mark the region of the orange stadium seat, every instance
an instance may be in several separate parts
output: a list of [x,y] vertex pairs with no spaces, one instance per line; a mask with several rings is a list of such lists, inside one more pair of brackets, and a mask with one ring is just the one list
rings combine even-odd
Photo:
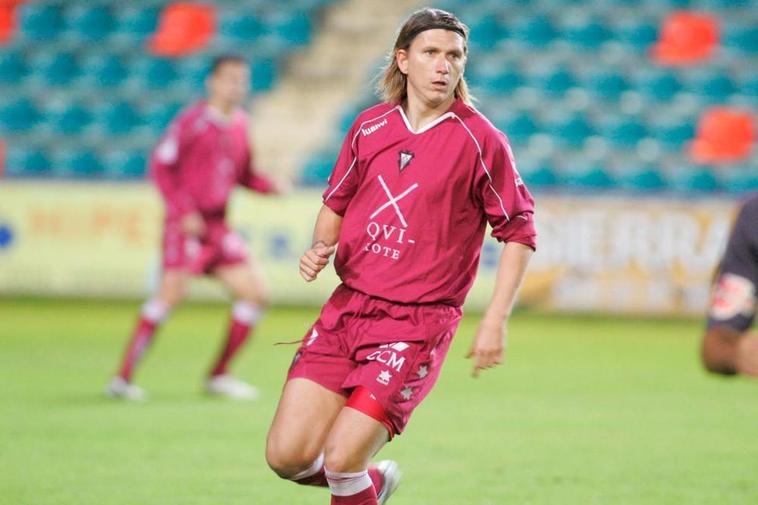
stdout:
[[185,3],[176,3],[166,7],[161,14],[158,29],[149,42],[149,49],[154,54],[162,56],[183,56],[196,51],[206,46],[215,34],[216,16],[215,9],[212,5]]
[[709,110],[702,116],[698,124],[696,137],[690,148],[690,156],[696,163],[713,163],[738,162],[748,158],[753,144],[756,138],[754,119],[751,113],[724,107],[717,107]]
[[696,64],[708,59],[713,53],[719,41],[719,28],[717,18],[710,14],[684,11],[678,11],[669,15],[664,21],[659,34],[659,40],[652,48],[652,57],[658,63],[663,65],[682,66]]
[[16,16],[15,9],[18,4],[22,3],[23,0],[0,0],[0,44],[7,42],[12,38],[16,30]]

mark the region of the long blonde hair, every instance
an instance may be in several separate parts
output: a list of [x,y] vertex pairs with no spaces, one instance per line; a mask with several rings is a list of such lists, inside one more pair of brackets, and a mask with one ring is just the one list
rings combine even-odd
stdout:
[[[413,13],[405,22],[400,29],[393,48],[387,55],[387,63],[379,77],[376,89],[378,95],[388,103],[401,103],[407,96],[407,76],[401,72],[398,66],[396,57],[398,50],[408,50],[412,42],[419,33],[431,29],[446,29],[457,33],[464,38],[464,55],[468,50],[468,27],[452,14],[444,10],[431,8],[424,8]],[[461,75],[453,94],[469,105],[471,105],[474,98],[470,93],[465,78]]]

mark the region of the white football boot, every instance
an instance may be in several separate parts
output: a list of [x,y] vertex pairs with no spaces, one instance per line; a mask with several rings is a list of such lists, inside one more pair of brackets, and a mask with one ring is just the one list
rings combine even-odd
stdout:
[[127,381],[123,377],[117,376],[111,379],[106,388],[105,392],[109,397],[132,401],[146,401],[147,395],[143,389],[136,385]]
[[210,378],[206,381],[205,388],[207,393],[212,395],[221,396],[237,400],[254,400],[259,397],[259,393],[256,388],[249,384],[228,374],[222,374]]
[[377,497],[377,501],[379,505],[383,505],[386,504],[390,497],[399,486],[402,475],[396,462],[391,460],[384,460],[377,462],[376,467],[383,477],[383,485]]

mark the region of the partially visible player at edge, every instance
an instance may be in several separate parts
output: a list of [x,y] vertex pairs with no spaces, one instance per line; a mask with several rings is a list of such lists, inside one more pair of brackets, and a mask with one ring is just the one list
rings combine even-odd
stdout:
[[235,299],[225,343],[211,368],[205,386],[208,393],[242,399],[254,399],[257,395],[255,388],[228,373],[229,362],[239,352],[267,303],[265,286],[248,258],[244,240],[226,224],[227,203],[235,186],[241,185],[260,193],[279,193],[279,184],[256,172],[253,167],[247,115],[240,107],[249,89],[250,67],[243,58],[231,54],[216,58],[206,80],[207,98],[183,110],[173,121],[150,157],[150,173],[165,201],[165,218],[163,236],[162,276],[158,293],[143,305],[139,319],[126,348],[117,374],[108,385],[106,392],[111,396],[135,400],[144,399],[145,392],[132,382],[135,367],[151,342],[158,327],[184,296],[190,276],[207,274],[218,278]]
[[267,441],[267,462],[280,477],[300,483],[330,487],[332,505],[383,505],[398,486],[400,476],[395,462],[385,461],[371,467],[368,462],[394,436],[402,432],[414,410],[434,385],[462,313],[461,307],[475,277],[487,222],[491,223],[494,238],[505,243],[499,261],[495,291],[470,348],[474,374],[502,363],[507,322],[536,239],[533,217],[533,199],[517,173],[507,138],[472,107],[463,74],[466,62],[468,29],[452,14],[436,9],[423,9],[412,14],[400,30],[379,87],[385,102],[361,112],[347,135],[328,184],[315,227],[312,247],[301,257],[300,272],[307,282],[314,280],[336,250],[335,266],[342,283],[333,293],[295,355]]
[[758,377],[758,332],[752,329],[757,310],[758,274],[758,192],[747,199],[742,206],[732,229],[725,252],[720,263],[715,277],[706,330],[703,340],[702,355],[704,366],[711,372],[726,375],[743,374],[747,376]]

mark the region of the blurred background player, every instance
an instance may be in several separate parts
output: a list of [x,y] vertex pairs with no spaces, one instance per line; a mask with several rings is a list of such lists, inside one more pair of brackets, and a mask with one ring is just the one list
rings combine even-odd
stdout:
[[394,436],[402,432],[412,412],[433,387],[462,314],[461,307],[475,278],[487,221],[492,225],[494,238],[506,244],[501,253],[494,294],[468,354],[474,359],[474,374],[502,363],[507,321],[536,240],[533,218],[533,200],[518,174],[506,137],[472,106],[463,74],[466,62],[468,29],[454,15],[438,9],[422,9],[411,15],[401,28],[379,87],[385,102],[361,112],[347,135],[323,197],[323,205],[316,221],[312,247],[301,257],[300,272],[306,281],[314,281],[339,243],[335,263],[342,284],[335,290],[295,356],[269,435],[266,460],[280,476],[300,483],[329,485],[333,505],[383,505],[400,482],[396,463],[387,460],[372,468],[368,462]]
[[158,293],[143,305],[138,322],[129,339],[118,373],[107,386],[107,395],[134,400],[145,397],[144,391],[132,382],[135,367],[153,339],[157,329],[171,311],[184,298],[190,275],[211,275],[219,279],[235,299],[225,342],[216,361],[211,368],[205,387],[208,393],[242,399],[254,399],[257,395],[255,388],[227,373],[229,364],[243,346],[267,302],[265,286],[249,260],[244,240],[228,227],[225,218],[227,204],[235,185],[241,185],[260,193],[279,193],[279,187],[275,182],[256,172],[252,163],[252,149],[249,142],[247,115],[240,107],[248,91],[250,82],[250,66],[239,56],[228,55],[215,58],[206,81],[207,98],[185,109],[173,122],[152,154],[149,170],[165,201],[165,219],[163,237],[163,269]]
[[703,339],[702,356],[704,365],[709,371],[725,375],[742,374],[753,377],[758,377],[758,333],[751,329],[756,315],[756,294],[758,290],[758,192],[746,200],[739,212],[715,278],[713,294],[709,311],[707,328]]

